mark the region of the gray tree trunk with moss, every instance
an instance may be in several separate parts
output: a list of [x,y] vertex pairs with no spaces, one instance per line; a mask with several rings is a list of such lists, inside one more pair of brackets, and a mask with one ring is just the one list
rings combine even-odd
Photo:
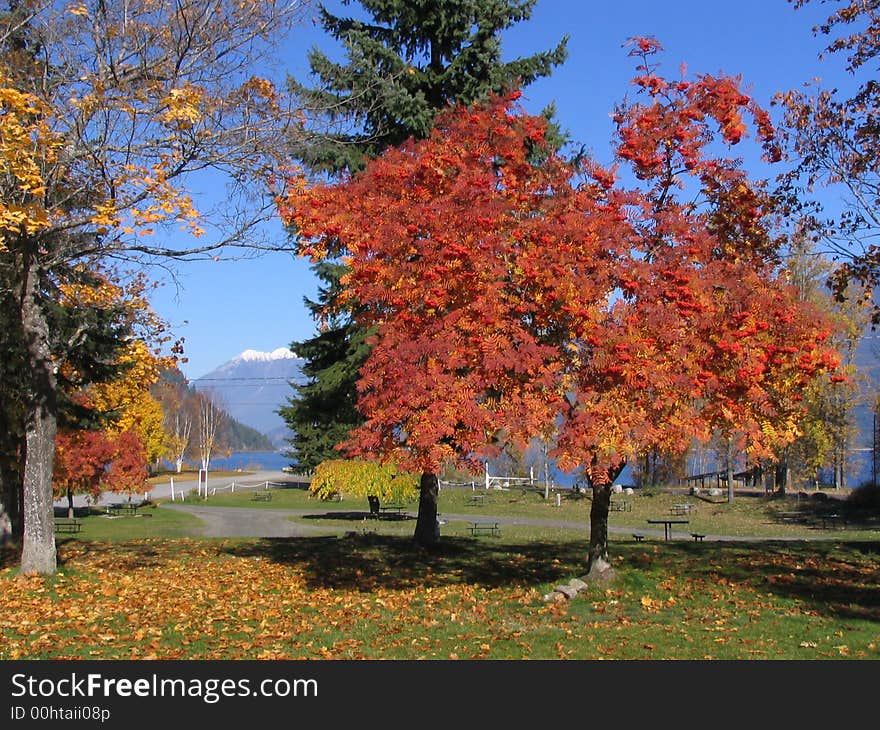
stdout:
[[25,276],[21,308],[23,333],[26,339],[30,369],[29,411],[26,425],[25,446],[23,507],[23,537],[21,563],[21,573],[53,574],[57,566],[54,534],[53,477],[57,417],[56,374],[48,346],[49,338],[47,322],[39,301],[39,271],[32,262]]

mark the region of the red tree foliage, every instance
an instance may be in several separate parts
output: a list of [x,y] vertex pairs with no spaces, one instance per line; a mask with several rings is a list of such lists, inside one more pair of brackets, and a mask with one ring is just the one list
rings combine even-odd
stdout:
[[56,442],[56,454],[53,478],[53,485],[56,498],[67,496],[71,511],[73,495],[82,494],[97,499],[104,490],[131,494],[143,489],[147,475],[145,449],[138,435],[132,431],[125,431],[114,437],[102,430],[77,430],[68,432],[59,432]]
[[546,147],[544,121],[516,108],[516,94],[470,109],[456,109],[441,117],[430,139],[389,151],[353,178],[296,192],[281,204],[281,214],[301,232],[302,252],[318,259],[340,245],[352,270],[345,283],[364,323],[375,328],[374,348],[361,373],[359,406],[368,419],[344,447],[351,453],[394,460],[406,468],[434,474],[447,460],[468,461],[490,455],[506,440],[523,443],[538,435],[558,434],[557,458],[563,468],[582,468],[594,486],[590,564],[607,558],[607,516],[610,483],[629,457],[653,446],[678,451],[720,429],[736,435],[744,447],[761,456],[793,436],[797,394],[807,379],[835,364],[818,313],[808,311],[785,283],[773,254],[777,245],[768,222],[772,207],[761,186],[751,182],[736,161],[710,154],[714,147],[739,143],[750,119],[769,159],[778,158],[768,117],[729,77],[667,81],[648,63],[657,41],[641,39],[632,52],[643,59],[635,82],[644,101],[617,109],[616,167],[606,168],[591,160],[567,161]]

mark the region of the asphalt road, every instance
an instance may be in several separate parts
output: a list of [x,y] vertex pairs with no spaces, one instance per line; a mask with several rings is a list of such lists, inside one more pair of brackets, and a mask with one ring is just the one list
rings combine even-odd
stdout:
[[[209,490],[215,489],[219,492],[229,490],[232,484],[253,488],[267,482],[278,484],[298,481],[282,471],[260,471],[237,477],[212,477],[209,472],[208,485]],[[174,479],[174,493],[177,498],[192,491],[196,491],[198,486],[198,476],[194,474],[187,474]],[[150,492],[145,495],[133,495],[131,501],[138,501],[146,496],[152,499],[171,499],[171,482],[151,486]],[[98,500],[92,504],[103,505],[127,501],[127,495],[105,491]],[[80,507],[89,504],[86,497],[78,494],[74,499],[74,507]],[[57,507],[67,507],[68,501],[64,498],[55,502]]]

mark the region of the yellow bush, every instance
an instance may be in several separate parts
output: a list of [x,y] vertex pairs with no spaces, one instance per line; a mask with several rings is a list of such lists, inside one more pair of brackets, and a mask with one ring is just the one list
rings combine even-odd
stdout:
[[394,465],[382,465],[374,462],[355,460],[340,460],[327,460],[318,465],[311,481],[310,492],[321,499],[329,499],[336,495],[365,496],[375,496],[384,502],[410,500],[418,491],[419,481],[416,475],[398,470]]

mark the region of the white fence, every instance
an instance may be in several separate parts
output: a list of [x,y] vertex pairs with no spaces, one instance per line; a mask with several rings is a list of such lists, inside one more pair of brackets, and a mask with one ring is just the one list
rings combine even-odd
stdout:
[[490,474],[488,464],[484,465],[484,478],[480,481],[461,482],[439,481],[440,488],[448,487],[451,488],[470,488],[475,492],[479,483],[481,489],[490,490],[490,489],[503,490],[513,487],[535,487],[540,486],[534,477],[534,471],[531,467],[529,477],[521,477],[494,475]]
[[[213,496],[220,492],[228,491],[232,494],[237,490],[261,489],[266,491],[272,487],[282,487],[286,484],[268,481],[255,484],[237,484],[234,481],[222,487],[214,487],[208,488],[207,484],[203,485],[200,483],[196,490],[198,495],[207,499],[209,494]],[[183,500],[189,490],[180,490],[175,493],[174,483],[172,478],[171,483],[171,501]]]

